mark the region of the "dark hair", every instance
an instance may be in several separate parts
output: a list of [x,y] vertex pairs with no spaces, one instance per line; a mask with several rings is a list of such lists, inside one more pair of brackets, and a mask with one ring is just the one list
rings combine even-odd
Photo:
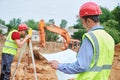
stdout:
[[100,22],[100,20],[99,15],[91,15],[87,16],[83,16],[82,18],[85,19],[86,22],[89,17],[91,19],[95,22]]

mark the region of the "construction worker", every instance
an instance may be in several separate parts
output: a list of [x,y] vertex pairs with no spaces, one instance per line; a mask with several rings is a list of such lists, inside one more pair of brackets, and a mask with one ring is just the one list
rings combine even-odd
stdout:
[[77,77],[76,75],[75,80],[108,80],[110,73],[110,71],[112,64],[114,52],[114,41],[112,37],[104,30],[104,26],[103,28],[100,24],[99,14],[100,16],[102,13],[100,8],[96,3],[92,2],[85,2],[81,7],[79,12],[80,20],[81,20],[83,25],[86,29],[88,32],[84,34],[82,39],[82,43],[77,55],[77,59],[76,62],[72,63],[59,63],[58,61],[54,60],[53,60],[49,62],[53,69],[59,70],[65,73],[70,74],[77,74]]
[[[11,64],[15,55],[17,51],[17,48],[21,48],[25,43],[25,42],[32,36],[28,35],[25,37],[28,27],[26,24],[21,24],[18,26],[18,30],[14,30],[9,33],[6,39],[2,52],[2,63],[1,72],[1,76],[0,80],[10,80],[11,66]],[[24,38],[21,42],[20,38],[23,37]]]

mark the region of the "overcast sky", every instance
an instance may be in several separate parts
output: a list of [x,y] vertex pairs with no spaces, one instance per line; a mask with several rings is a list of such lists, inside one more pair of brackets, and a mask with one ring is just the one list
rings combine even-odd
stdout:
[[76,15],[78,15],[79,9],[82,4],[88,1],[92,1],[97,3],[97,4],[107,8],[110,10],[114,9],[114,7],[116,7],[120,1],[120,0],[0,0],[0,19],[4,20],[8,23],[11,19],[15,18],[19,18],[23,21],[25,21],[29,19],[34,19],[35,21],[39,21],[40,19],[44,19],[47,23],[49,19],[54,19],[55,23],[55,24],[59,25],[61,21],[61,19],[63,19],[67,20],[68,24],[66,25],[68,26],[72,25],[76,23]]

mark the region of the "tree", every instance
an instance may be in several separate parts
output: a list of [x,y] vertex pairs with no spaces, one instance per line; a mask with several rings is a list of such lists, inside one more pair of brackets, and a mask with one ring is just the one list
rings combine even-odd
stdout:
[[1,19],[0,20],[0,24],[1,24],[5,25],[5,21]]
[[73,26],[75,29],[84,29],[83,25],[82,27],[82,23],[79,17],[76,22],[77,24]]
[[104,26],[107,26],[104,28],[115,29],[117,30],[120,31],[120,27],[118,22],[114,20],[108,20],[108,21],[103,23]]
[[105,30],[112,36],[115,41],[116,44],[120,42],[120,27],[118,22],[114,20],[108,20],[108,21],[103,23],[103,26],[105,26]]
[[55,23],[54,19],[50,19],[49,22],[49,24],[55,24]]
[[73,38],[75,39],[82,40],[82,38],[83,34],[87,31],[85,29],[81,29],[77,32],[74,32]]
[[114,8],[114,11],[113,9],[112,13],[115,17],[115,20],[119,22],[120,25],[120,4],[118,4],[118,6]]
[[19,24],[21,23],[21,19],[17,18],[18,19],[14,18],[11,20],[10,20],[9,24],[8,24],[11,29],[17,29]]
[[29,26],[27,27],[30,27],[35,30],[38,30],[38,22],[36,22],[32,19],[29,20],[24,22]]
[[[57,34],[52,32],[48,30],[45,30],[46,35],[45,33],[46,36],[46,40],[49,41],[56,41],[58,39],[58,35]],[[49,25],[51,24],[49,23],[45,23],[45,24],[50,27]]]
[[55,33],[51,32],[47,30],[45,30],[46,34],[46,40],[49,41],[56,41],[58,39],[58,35]]
[[80,29],[79,30],[78,32],[74,32],[73,38],[80,40],[82,40],[82,38],[83,34],[87,31],[86,30],[82,25],[82,23],[79,17],[76,22],[78,24],[74,25],[75,30],[76,29]]
[[102,15],[100,15],[100,22],[103,23],[107,21],[108,20],[116,18],[114,16],[107,8],[101,7],[102,13]]
[[4,33],[2,32],[4,31],[0,29],[0,34]]
[[60,25],[61,28],[65,28],[67,24],[67,21],[64,19],[62,19]]

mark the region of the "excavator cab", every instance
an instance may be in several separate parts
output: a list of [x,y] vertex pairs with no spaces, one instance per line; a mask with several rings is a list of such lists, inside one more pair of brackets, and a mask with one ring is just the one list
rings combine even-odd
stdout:
[[73,50],[76,51],[79,49],[80,45],[80,41],[77,39],[71,39],[70,44],[69,42],[69,47],[68,48]]

